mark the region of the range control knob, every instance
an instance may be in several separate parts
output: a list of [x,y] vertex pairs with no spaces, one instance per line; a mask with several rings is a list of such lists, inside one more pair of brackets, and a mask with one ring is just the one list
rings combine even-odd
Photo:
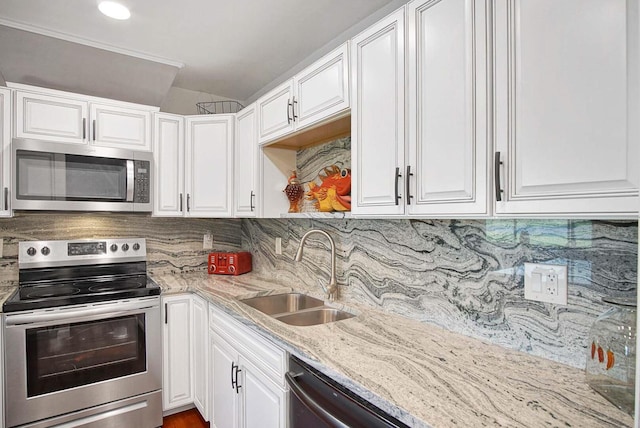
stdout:
[[140,244],[136,242],[137,243],[134,243],[132,248],[133,248],[134,251],[138,251],[140,248]]
[[130,246],[126,243],[122,245],[122,250],[124,251],[128,251],[129,247]]
[[228,267],[229,272],[233,274],[233,272],[234,274],[236,270],[235,266],[232,265]]
[[113,252],[116,252],[118,250],[118,246],[117,244],[113,244],[110,246],[110,250]]
[[209,269],[209,273],[212,273],[216,271],[217,269],[216,265],[212,265],[214,264],[210,265]]
[[46,246],[41,249],[41,253],[45,256],[46,256],[50,254],[50,249]]
[[27,250],[27,254],[30,256],[35,256],[37,252],[37,250],[33,247],[29,247]]

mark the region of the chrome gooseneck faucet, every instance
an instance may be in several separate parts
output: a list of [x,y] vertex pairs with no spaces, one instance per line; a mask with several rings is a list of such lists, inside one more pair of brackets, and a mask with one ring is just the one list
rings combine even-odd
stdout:
[[298,262],[302,260],[303,250],[304,245],[308,236],[315,233],[323,235],[329,240],[331,248],[331,274],[329,283],[327,287],[323,287],[323,289],[326,293],[328,299],[332,301],[338,298],[338,288],[336,280],[336,253],[334,240],[332,238],[327,232],[318,229],[314,229],[305,233],[302,237],[295,257],[295,261]]

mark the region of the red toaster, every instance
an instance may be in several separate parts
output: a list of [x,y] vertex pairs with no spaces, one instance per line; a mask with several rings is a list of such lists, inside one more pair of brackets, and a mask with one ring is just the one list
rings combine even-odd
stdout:
[[238,275],[252,271],[252,257],[250,252],[239,252],[229,253],[215,252],[208,255],[208,273],[211,274]]

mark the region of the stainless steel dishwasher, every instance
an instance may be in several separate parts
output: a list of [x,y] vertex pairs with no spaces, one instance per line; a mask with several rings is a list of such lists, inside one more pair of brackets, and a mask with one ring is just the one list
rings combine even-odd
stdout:
[[285,376],[290,388],[289,428],[319,428],[323,427],[350,428],[372,428],[385,427],[408,428],[408,426],[394,418],[294,356],[291,356],[289,362],[289,371]]

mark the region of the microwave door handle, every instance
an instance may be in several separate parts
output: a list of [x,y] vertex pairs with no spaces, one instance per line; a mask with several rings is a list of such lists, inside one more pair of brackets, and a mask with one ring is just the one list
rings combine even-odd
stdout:
[[127,186],[126,191],[126,202],[134,202],[134,184],[135,180],[134,167],[134,160],[127,160],[126,163],[127,172],[126,185]]

